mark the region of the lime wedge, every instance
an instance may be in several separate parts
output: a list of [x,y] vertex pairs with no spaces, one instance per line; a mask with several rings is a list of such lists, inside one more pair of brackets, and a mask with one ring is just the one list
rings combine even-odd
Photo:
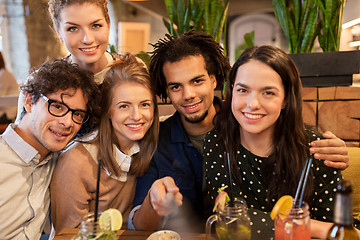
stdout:
[[122,215],[119,210],[111,208],[106,210],[105,210],[101,216],[100,215],[99,222],[100,228],[103,230],[107,230],[116,231],[120,229],[122,225],[123,222]]

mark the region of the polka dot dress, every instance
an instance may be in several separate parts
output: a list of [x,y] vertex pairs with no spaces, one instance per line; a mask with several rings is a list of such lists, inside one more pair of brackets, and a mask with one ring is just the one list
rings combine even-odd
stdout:
[[[237,152],[237,166],[240,173],[242,182],[241,186],[233,182],[234,197],[239,197],[244,199],[247,203],[252,226],[252,239],[272,239],[274,235],[274,224],[269,215],[274,205],[278,199],[267,199],[267,191],[268,185],[263,174],[266,158],[257,156],[253,154],[243,147],[241,145]],[[332,221],[336,189],[337,182],[342,178],[340,171],[325,166],[322,161],[314,160],[312,166],[314,181],[314,191],[312,203],[308,203],[310,207],[311,218],[323,221]],[[224,147],[217,130],[213,130],[205,138],[203,153],[204,153],[204,169],[208,192],[213,205],[217,194],[217,189],[228,184],[227,173],[224,163]],[[316,140],[316,134],[311,133]]]

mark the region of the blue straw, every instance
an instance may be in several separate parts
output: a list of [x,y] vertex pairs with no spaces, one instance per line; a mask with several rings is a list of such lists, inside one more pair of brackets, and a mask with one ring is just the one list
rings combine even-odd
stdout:
[[293,204],[293,208],[297,207],[296,206],[296,204],[300,193],[299,206],[300,209],[301,205],[301,204],[306,186],[306,184],[310,168],[312,161],[312,157],[311,157],[305,162],[301,175],[296,192]]
[[312,161],[312,157],[310,157],[308,161],[308,162],[306,170],[305,177],[302,189],[300,196],[299,203],[299,207],[297,208],[301,208],[301,205],[303,198],[306,186],[306,184],[308,177],[309,172]]
[[302,170],[301,176],[298,184],[295,196],[293,204],[293,208],[295,208],[295,205],[299,196],[300,191],[304,177],[305,173],[306,166],[308,162],[308,160],[307,160],[304,165],[303,169]]

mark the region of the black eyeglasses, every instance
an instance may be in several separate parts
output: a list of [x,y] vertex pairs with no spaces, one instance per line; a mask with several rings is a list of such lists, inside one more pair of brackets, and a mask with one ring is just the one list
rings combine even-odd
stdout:
[[84,111],[80,110],[76,110],[69,108],[66,104],[47,98],[45,95],[41,94],[41,96],[44,100],[48,102],[48,112],[52,115],[58,117],[62,117],[66,115],[69,111],[72,113],[72,119],[75,123],[79,124],[83,124],[84,123],[89,119],[89,115]]

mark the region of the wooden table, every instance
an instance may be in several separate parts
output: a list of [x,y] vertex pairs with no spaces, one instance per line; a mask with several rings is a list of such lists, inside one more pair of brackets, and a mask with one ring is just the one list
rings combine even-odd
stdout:
[[[124,230],[120,230],[117,232],[118,238],[120,240],[145,240],[154,232],[150,231],[140,231]],[[63,230],[60,233],[55,236],[54,240],[70,240],[78,231],[78,229],[71,229],[67,228]],[[181,239],[182,240],[206,240],[206,234],[196,233],[180,233]],[[312,238],[312,240],[317,240],[319,239]]]
[[[152,231],[140,231],[124,230],[120,230],[117,232],[118,238],[120,240],[145,240],[151,235]],[[55,236],[54,240],[70,240],[78,231],[78,229],[73,229],[65,228],[67,229],[63,229],[60,233]],[[206,234],[196,233],[181,233],[180,236],[181,236],[181,240],[205,240],[206,238]]]

